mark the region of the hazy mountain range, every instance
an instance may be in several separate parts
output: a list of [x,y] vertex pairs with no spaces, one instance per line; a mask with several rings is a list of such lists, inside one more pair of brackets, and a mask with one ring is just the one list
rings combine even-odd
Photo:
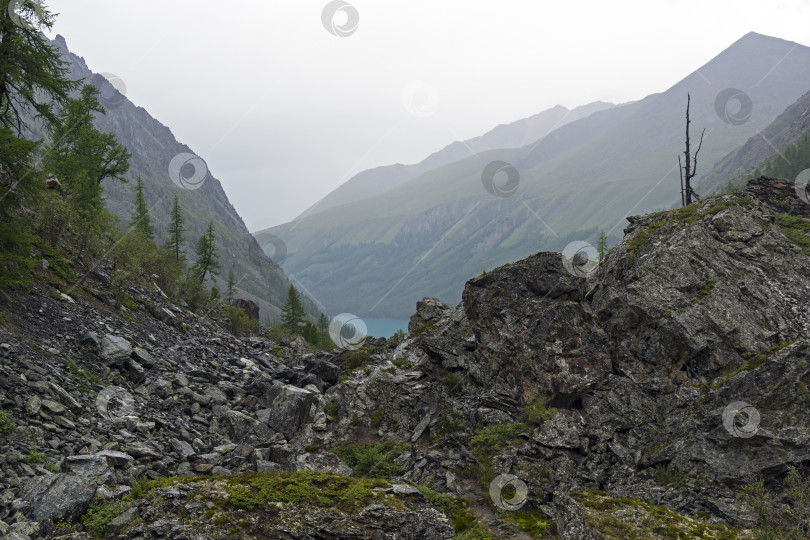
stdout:
[[[669,89],[629,104],[602,108],[560,125],[543,137],[545,124],[534,133],[535,141],[512,139],[518,145],[495,149],[456,143],[438,153],[438,165],[425,171],[429,164],[381,168],[359,174],[298,220],[254,234],[262,245],[275,236],[284,241],[288,253],[282,267],[331,311],[350,311],[360,316],[401,318],[411,313],[416,300],[428,295],[454,304],[459,300],[464,280],[542,249],[561,250],[575,239],[595,243],[600,230],[617,239],[626,223],[624,217],[670,206],[680,200],[677,157],[683,150],[686,95],[691,92],[693,149],[703,128],[707,129],[698,162],[699,178],[712,169],[717,162],[767,126],[810,88],[810,48],[751,32]],[[509,163],[520,180],[514,193],[494,195],[483,186],[482,175],[489,163],[497,160]],[[452,148],[461,158],[448,162]],[[554,118],[555,108],[540,115]]]
[[442,166],[488,150],[503,148],[521,147],[535,142],[557,128],[601,110],[609,109],[613,104],[602,102],[596,102],[570,110],[559,105],[525,119],[498,126],[481,136],[461,142],[457,141],[432,154],[419,163],[411,165],[398,164],[378,167],[361,172],[331,192],[293,221],[298,221],[313,212],[319,212],[335,206],[371,197],[408,181],[420,175]]

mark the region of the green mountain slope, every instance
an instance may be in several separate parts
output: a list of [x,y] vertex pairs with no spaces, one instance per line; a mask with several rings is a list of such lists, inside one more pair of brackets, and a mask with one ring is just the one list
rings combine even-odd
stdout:
[[[798,172],[810,165],[796,160],[786,155],[784,149],[797,143],[803,135],[806,139],[810,126],[810,91],[792,104],[767,127],[747,140],[744,145],[727,155],[702,180],[697,188],[699,193],[713,194],[723,190],[732,185],[743,186],[746,178],[756,174],[757,169],[764,173],[784,177],[792,177],[791,172],[799,166]],[[787,168],[779,169],[778,164],[784,164]]]
[[[82,79],[100,88],[108,114],[97,117],[96,124],[99,130],[112,133],[132,154],[129,177],[134,178],[140,175],[144,181],[146,201],[155,223],[156,242],[164,242],[174,195],[178,196],[186,218],[186,248],[190,259],[194,258],[194,245],[212,220],[216,229],[218,250],[223,276],[227,277],[228,270],[233,268],[238,287],[259,303],[262,318],[275,319],[284,303],[290,283],[283,271],[264,254],[229,201],[219,181],[209,173],[199,189],[188,190],[177,187],[169,175],[169,163],[180,153],[194,153],[189,147],[177,141],[169,129],[154,118],[145,109],[136,106],[116,91],[106,79],[91,72],[82,58],[70,52],[63,37],[58,35],[52,44],[60,50],[64,59],[70,64],[70,78]],[[123,223],[128,223],[134,206],[133,184],[105,181],[104,189],[108,208],[122,219]],[[319,311],[310,299],[305,299],[307,312],[315,314]]]
[[[766,126],[810,87],[810,49],[784,40],[750,33],[668,90],[633,103],[599,112],[557,129],[537,143],[520,148],[489,151],[439,167],[376,196],[332,208],[255,235],[261,244],[273,233],[286,243],[288,255],[283,268],[332,311],[347,311],[369,317],[403,317],[411,311],[416,300],[431,295],[453,304],[460,299],[460,282],[483,271],[542,249],[560,250],[575,239],[595,243],[600,228],[616,239],[625,225],[624,217],[670,206],[680,199],[677,158],[683,147],[683,125],[687,91],[692,95],[693,138],[705,126],[707,134],[699,158],[699,171],[709,171],[715,163]],[[489,194],[482,185],[482,170],[495,159],[511,163],[521,175],[519,187],[512,197],[500,198]],[[739,88],[749,96],[754,108],[744,122],[731,123],[716,111],[716,99],[727,88]],[[735,114],[732,104],[720,110]]]

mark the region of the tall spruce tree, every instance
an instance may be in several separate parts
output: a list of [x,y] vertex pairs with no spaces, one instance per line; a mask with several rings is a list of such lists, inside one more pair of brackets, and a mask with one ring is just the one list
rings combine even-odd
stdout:
[[282,312],[282,324],[290,333],[301,333],[300,323],[304,321],[305,313],[300,297],[295,287],[291,285],[288,291],[288,298]]
[[185,259],[185,253],[183,246],[185,240],[184,233],[185,233],[184,218],[178,199],[177,195],[175,195],[170,217],[170,222],[168,232],[167,246],[173,252],[178,263]]
[[136,232],[149,241],[154,242],[154,230],[151,218],[149,214],[143,193],[143,183],[140,175],[137,180],[135,189],[136,193],[135,208],[134,214],[132,220],[132,224]]
[[216,248],[216,237],[213,222],[210,222],[206,231],[199,240],[196,249],[197,260],[193,268],[194,275],[201,281],[204,281],[208,273],[216,273],[219,269],[219,259]]

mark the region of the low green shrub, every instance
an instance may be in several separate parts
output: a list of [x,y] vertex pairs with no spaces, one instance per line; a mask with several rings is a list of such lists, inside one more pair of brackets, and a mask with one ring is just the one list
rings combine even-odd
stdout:
[[762,479],[745,486],[738,497],[755,511],[758,522],[756,531],[757,538],[780,539],[797,539],[810,538],[810,477],[805,473],[798,471],[795,467],[791,467],[782,483],[781,495],[767,488]]
[[354,476],[372,478],[387,478],[395,476],[401,473],[403,466],[393,461],[409,447],[405,443],[389,440],[372,443],[350,444],[343,441],[332,449],[352,470]]
[[99,502],[95,502],[91,504],[87,511],[81,519],[86,530],[96,538],[103,538],[106,532],[108,524],[129,509],[131,505],[130,501],[119,500],[103,503]]
[[16,425],[11,418],[9,414],[5,411],[0,411],[0,433],[7,435],[12,433],[16,429]]

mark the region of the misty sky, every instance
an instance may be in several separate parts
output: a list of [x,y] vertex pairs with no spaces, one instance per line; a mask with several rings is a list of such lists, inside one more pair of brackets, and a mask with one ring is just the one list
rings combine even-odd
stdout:
[[[570,108],[596,100],[626,102],[667,89],[751,30],[810,45],[810,0],[716,0],[600,1],[558,2],[519,0],[351,0],[360,20],[354,33],[338,38],[325,28],[321,17],[328,0],[248,0],[237,3],[201,0],[44,0],[52,12],[60,13],[53,32],[64,35],[72,52],[84,57],[92,71],[113,73],[125,81],[128,97],[170,128],[178,139],[206,160],[251,231],[288,221],[354,174],[379,165],[416,162],[453,141],[477,136],[497,125],[533,115],[558,103]],[[348,23],[344,11],[333,20],[340,29]]]

